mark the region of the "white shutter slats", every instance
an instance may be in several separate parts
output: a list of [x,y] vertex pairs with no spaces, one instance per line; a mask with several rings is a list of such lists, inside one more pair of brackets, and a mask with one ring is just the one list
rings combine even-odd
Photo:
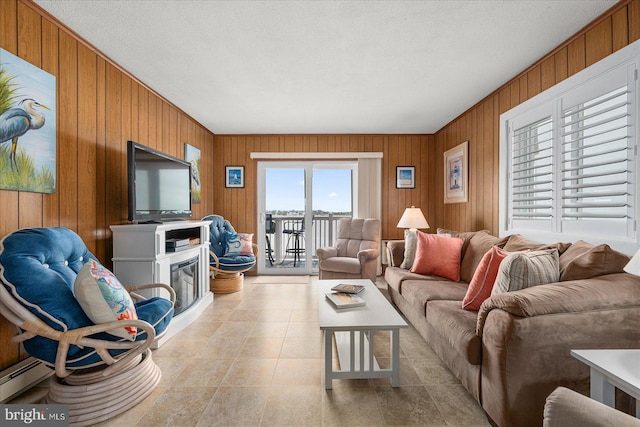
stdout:
[[[626,152],[628,148],[627,146],[611,146],[604,150],[597,151],[584,149],[579,151],[586,154],[580,154],[576,151],[571,152],[572,155],[562,160],[562,163],[576,163],[580,161],[592,158],[600,158],[609,154],[613,154],[618,153],[622,154],[619,159],[613,159],[608,156],[606,162],[610,164],[615,164],[620,161],[624,161],[627,157],[627,153]],[[566,155],[570,153],[565,152]],[[602,164],[603,162],[598,163]]]
[[601,199],[606,198],[606,201],[597,203],[593,203],[592,206],[605,207],[614,207],[620,204],[608,198],[619,196],[625,196],[627,191],[621,190],[619,191],[599,191],[590,193],[585,191],[578,193],[570,193],[562,196],[562,200],[577,200],[593,198],[597,198]]
[[624,184],[628,184],[628,181],[624,180],[618,180],[616,181],[603,181],[595,183],[585,183],[574,185],[565,185],[561,188],[564,190],[568,190],[582,188],[598,187],[605,186],[611,186]]
[[551,117],[550,116],[512,131],[512,157],[511,161],[512,181],[511,195],[512,203],[512,219],[547,219],[552,216],[553,204],[553,137]]
[[593,219],[618,219],[627,217],[627,210],[630,204],[627,186],[630,180],[629,174],[630,166],[628,123],[629,93],[626,85],[606,92],[597,97],[562,110],[561,148],[562,210],[562,220]]
[[[606,96],[602,96],[598,98],[598,100],[582,107],[574,107],[571,112],[564,111],[562,115],[563,119],[568,116],[575,113],[583,113],[586,109],[592,108],[601,104],[608,103],[613,100],[617,99],[622,93],[628,94],[627,86],[622,86],[616,90],[612,91]],[[624,102],[620,102],[617,104],[609,105],[606,109],[610,110],[614,109],[624,104]]]
[[[602,166],[611,166],[611,163],[607,161],[602,161],[590,165],[566,167],[562,170],[568,172],[589,170],[593,168],[599,168],[603,169]],[[589,175],[594,176],[592,177],[599,176],[610,175],[615,170],[619,171],[615,173],[623,173],[629,170],[623,163],[622,165],[618,164],[619,165],[613,165],[611,169],[605,170],[599,170],[596,172]],[[573,176],[579,177],[579,174],[572,174],[572,179],[578,179]]]

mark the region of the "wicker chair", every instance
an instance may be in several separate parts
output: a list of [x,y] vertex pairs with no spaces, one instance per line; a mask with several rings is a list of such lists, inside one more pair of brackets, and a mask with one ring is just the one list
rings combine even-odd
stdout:
[[[69,422],[73,425],[91,425],[108,419],[133,407],[150,394],[160,381],[161,371],[152,359],[150,347],[154,340],[163,334],[172,319],[175,293],[169,286],[161,284],[145,285],[127,288],[135,307],[136,316],[128,320],[116,320],[106,323],[95,324],[81,306],[82,301],[74,296],[79,287],[77,277],[86,264],[97,265],[97,259],[88,250],[77,234],[65,228],[35,228],[18,230],[4,237],[0,245],[0,314],[18,328],[18,334],[11,340],[23,344],[25,351],[55,371],[45,403],[69,404]],[[137,291],[151,288],[164,288],[169,295],[169,300],[157,297],[145,299]],[[122,338],[123,331],[130,331],[132,338]],[[118,283],[114,286],[121,295],[126,295]]]
[[237,233],[229,221],[218,215],[208,215],[201,220],[210,222],[210,257],[211,289],[214,293],[231,293],[241,290],[243,286],[243,273],[254,267],[257,260],[258,246],[252,242],[253,234]]

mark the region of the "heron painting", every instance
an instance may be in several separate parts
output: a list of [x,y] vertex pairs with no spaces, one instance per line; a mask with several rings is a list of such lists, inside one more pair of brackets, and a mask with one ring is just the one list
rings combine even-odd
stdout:
[[189,144],[185,144],[185,160],[191,163],[191,179],[192,203],[200,203],[201,199],[201,181],[200,176],[201,154],[199,149]]
[[54,193],[56,184],[56,84],[54,76],[0,48],[0,189],[49,193]]

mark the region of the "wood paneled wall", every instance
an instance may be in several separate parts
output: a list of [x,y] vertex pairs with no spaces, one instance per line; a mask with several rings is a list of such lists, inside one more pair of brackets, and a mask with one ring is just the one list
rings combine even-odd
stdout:
[[[125,223],[127,218],[126,143],[131,139],[184,159],[184,144],[189,143],[201,150],[203,188],[202,203],[194,206],[194,216],[200,218],[214,207],[211,191],[213,147],[213,134],[102,55],[57,21],[28,0],[1,0],[0,5],[0,47],[53,74],[57,84],[57,182],[55,194],[45,194],[0,190],[0,236],[24,227],[63,226],[78,232],[92,252],[106,265],[111,265],[112,243],[109,225]],[[3,318],[0,322],[0,370],[22,358],[18,346],[7,343],[12,333]]]
[[[217,155],[214,161],[214,212],[230,219],[236,229],[254,233],[257,231],[257,161],[250,159],[250,152],[338,152],[342,153],[355,152],[383,152],[382,167],[382,235],[384,239],[401,238],[404,232],[396,227],[405,208],[412,205],[422,208],[427,219],[430,223],[435,205],[433,183],[428,177],[433,175],[434,165],[431,161],[435,153],[434,137],[429,135],[215,135],[214,142]],[[225,165],[245,165],[245,188],[224,188],[224,171]],[[395,189],[396,166],[416,166],[416,189]]]
[[[435,135],[436,147],[434,151],[436,167],[431,169],[434,174],[427,176],[427,181],[436,181],[435,192],[429,200],[435,204],[430,209],[429,223],[439,227],[460,230],[473,230],[486,229],[498,234],[499,119],[501,114],[640,38],[640,0],[630,0],[621,2],[551,52],[440,130]],[[469,140],[469,203],[443,205],[443,153],[457,144]]]
[[[498,226],[499,118],[501,114],[619,49],[640,38],[640,0],[627,0],[618,4],[550,53],[457,118],[433,135],[216,135],[214,139],[217,155],[214,161],[214,211],[231,219],[238,228],[252,232],[256,232],[256,161],[249,159],[250,152],[318,152],[333,151],[342,152],[375,151],[383,152],[383,188],[382,235],[384,239],[402,238],[402,231],[395,227],[405,207],[414,205],[422,208],[433,233],[439,227],[460,230],[486,229],[497,235]],[[465,141],[469,141],[469,202],[456,204],[444,204],[444,177],[443,155],[445,151]],[[224,189],[224,165],[245,165],[245,189]],[[415,165],[417,174],[416,189],[395,189],[395,166]]]

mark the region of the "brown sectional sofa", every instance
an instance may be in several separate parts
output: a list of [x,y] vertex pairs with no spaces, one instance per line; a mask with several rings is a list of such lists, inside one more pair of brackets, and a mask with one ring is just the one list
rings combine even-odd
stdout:
[[[589,395],[589,368],[570,355],[570,349],[605,348],[640,348],[640,278],[620,271],[629,258],[608,248],[596,247],[582,242],[576,243],[575,250],[569,251],[570,244],[543,245],[530,242],[518,235],[499,239],[484,231],[465,233],[449,232],[452,236],[465,238],[460,269],[461,282],[454,282],[440,277],[416,274],[400,267],[404,253],[404,241],[391,241],[387,243],[388,263],[385,274],[391,299],[448,367],[482,406],[489,417],[500,426],[541,426],[545,399],[559,385]],[[512,251],[556,247],[560,253],[561,281],[492,296],[483,303],[479,311],[462,310],[462,302],[474,272],[482,257],[493,245]],[[631,399],[624,395],[619,401],[620,406],[632,407]],[[574,279],[562,281],[565,277]]]

